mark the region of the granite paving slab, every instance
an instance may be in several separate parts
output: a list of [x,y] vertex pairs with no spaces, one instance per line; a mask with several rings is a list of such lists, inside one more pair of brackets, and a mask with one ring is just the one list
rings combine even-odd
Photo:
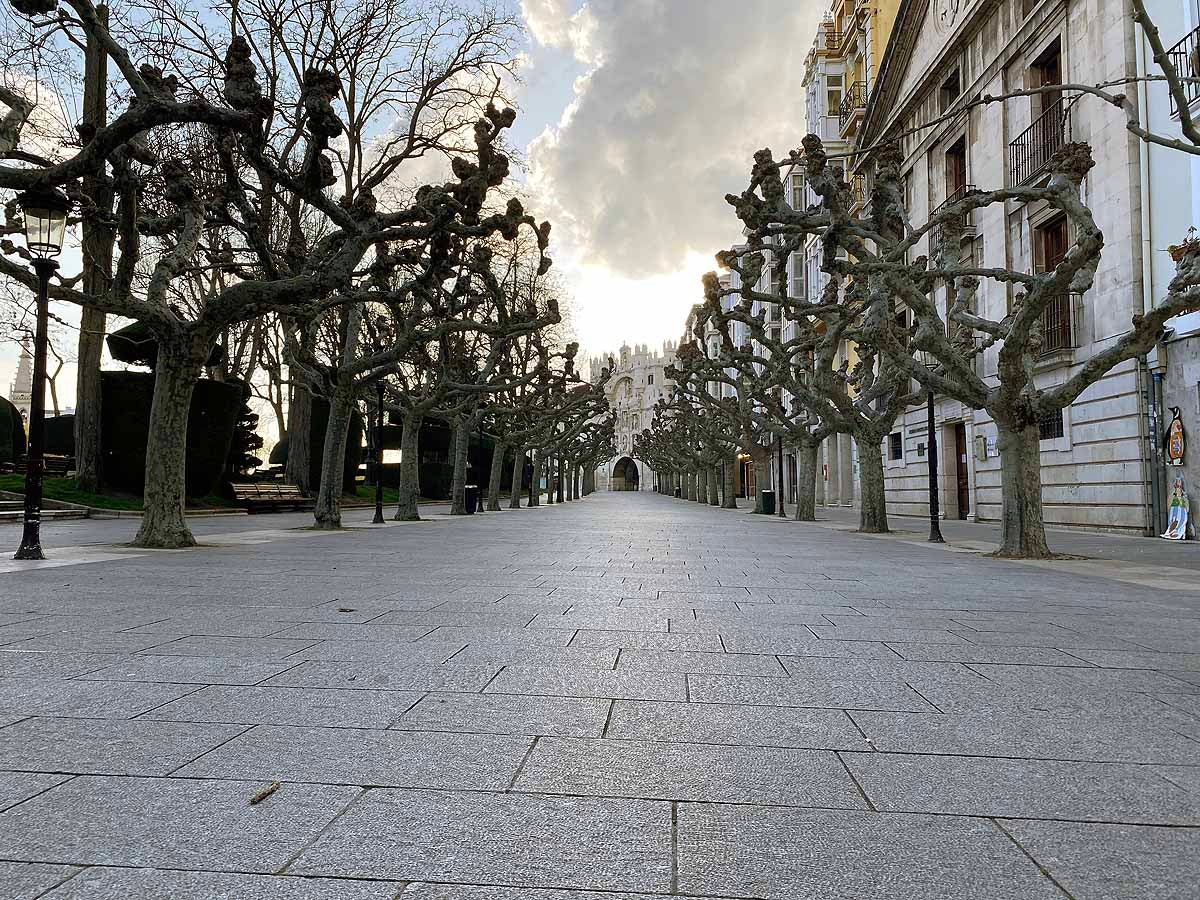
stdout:
[[76,867],[57,865],[0,861],[0,894],[10,900],[33,900],[48,895],[51,889],[79,871]]
[[845,753],[844,761],[875,806],[882,810],[1023,818],[1042,818],[1168,825],[1200,825],[1200,796],[1193,795],[1143,765],[945,756],[917,756],[886,753]]
[[1063,895],[991,821],[951,816],[884,815],[858,811],[829,811],[681,803],[678,809],[678,885],[681,893],[794,900],[798,898],[853,900],[870,897],[931,900],[1063,900]]
[[601,737],[612,701],[600,699],[492,694],[477,695],[446,693],[430,693],[404,713],[391,727],[398,729],[506,734],[589,737]]
[[353,900],[394,900],[403,886],[398,882],[389,882],[280,876],[94,867],[84,871],[46,896],[50,900],[211,900]]
[[253,685],[297,666],[297,661],[269,660],[251,660],[198,656],[156,656],[140,655],[114,662],[110,656],[108,664],[79,677],[89,680],[104,681],[146,682],[201,685],[208,684]]
[[1005,820],[1003,826],[1072,896],[1081,900],[1100,898],[1107,900],[1194,900],[1200,880],[1200,829],[1081,823]]
[[[689,698],[696,702],[792,707],[809,707],[847,709],[869,709],[922,712],[933,711],[933,707],[914,689],[901,681],[868,681],[824,679],[813,683],[801,678],[781,678],[752,676],[688,675]],[[674,699],[670,698],[630,698],[635,699]]]
[[292,874],[392,878],[403,880],[489,884],[506,886],[667,893],[671,890],[671,810],[668,802],[499,794],[480,794],[374,789],[335,821],[287,870]]
[[191,777],[405,787],[504,790],[509,786],[532,742],[526,737],[477,734],[267,726],[258,726],[174,773],[180,777]]
[[142,716],[146,719],[186,722],[207,722],[365,728],[384,729],[422,697],[422,692],[272,687],[209,686],[201,689],[180,700],[165,704]]
[[629,670],[652,672],[668,672],[786,677],[788,673],[775,656],[712,652],[622,649],[619,660],[616,667],[618,671]]
[[864,809],[865,802],[834,752],[786,748],[716,746],[682,743],[546,738],[536,744],[515,783],[514,790],[530,792],[716,802],[727,801],[782,805]]
[[0,772],[0,810],[11,807],[70,779],[70,775],[19,771],[15,772]]
[[500,667],[495,665],[488,666],[456,665],[449,663],[442,665],[409,665],[402,661],[385,660],[328,661],[304,661],[294,665],[283,673],[265,680],[264,686],[283,687],[338,688],[404,691],[457,690],[473,692],[481,689],[493,679]]
[[864,749],[865,740],[846,713],[840,710],[788,708],[763,709],[759,707],[697,703],[630,701],[615,701],[606,733],[606,737],[635,740],[841,750]]
[[127,719],[156,708],[198,690],[198,685],[185,685],[135,682],[105,682],[51,678],[11,677],[0,680],[0,708],[9,713],[71,717]]
[[486,687],[485,693],[520,694],[611,699],[683,700],[687,697],[686,676],[681,674],[631,671],[595,670],[564,670],[553,667],[511,666],[503,669]]
[[129,775],[165,775],[241,733],[245,727],[236,725],[33,717],[0,730],[0,769],[47,772]]
[[676,633],[581,629],[575,633],[570,647],[621,648],[645,650],[717,652],[723,651],[720,634],[712,633],[694,633],[684,634]]
[[267,786],[267,782],[80,776],[0,814],[0,845],[11,860],[48,861],[81,865],[107,865],[272,873],[283,866],[362,791],[348,786],[284,785],[265,801],[253,806],[248,800]]

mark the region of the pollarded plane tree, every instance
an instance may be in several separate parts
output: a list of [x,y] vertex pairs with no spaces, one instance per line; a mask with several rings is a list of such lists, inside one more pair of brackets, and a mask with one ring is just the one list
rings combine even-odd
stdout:
[[[877,281],[873,284],[860,264],[870,262],[876,233],[901,232],[903,219],[896,210],[864,220],[853,216],[850,189],[842,168],[829,165],[822,146],[810,137],[782,165],[766,149],[756,153],[747,190],[726,198],[743,225],[746,245],[718,255],[719,262],[739,273],[739,286],[724,287],[714,273],[705,277],[705,313],[720,336],[720,354],[755,398],[749,409],[775,430],[789,435],[800,451],[799,518],[810,519],[815,515],[816,452],[822,439],[832,433],[850,434],[858,444],[861,487],[860,529],[865,532],[888,531],[882,445],[898,416],[913,398],[908,362],[883,349],[895,345],[896,296]],[[813,239],[820,242],[820,269],[826,280],[815,301],[789,292],[786,261]],[[788,202],[783,176],[798,167],[820,202],[810,209],[798,209]],[[898,172],[881,168],[875,176],[879,186],[898,182]],[[772,303],[780,312],[776,331],[761,312]],[[758,290],[769,264],[773,289]],[[730,323],[741,323],[742,342],[734,342]],[[729,295],[739,295],[736,305],[722,302]]]
[[688,427],[680,417],[678,385],[671,399],[661,398],[656,403],[650,426],[634,436],[633,452],[636,458],[641,459],[651,466],[658,475],[660,492],[673,496],[677,489],[682,499],[688,499],[688,481],[694,460],[694,453]]
[[564,489],[569,481],[573,493],[578,460],[576,451],[580,438],[591,431],[597,422],[612,415],[605,392],[605,378],[595,383],[579,379],[572,365],[564,368],[550,397],[548,427],[541,450],[542,456],[549,461],[552,479],[556,472],[558,480],[557,501],[564,501]]
[[595,492],[595,471],[617,455],[615,417],[611,410],[607,410],[599,419],[593,419],[579,437],[576,448],[577,470],[579,474],[579,484],[575,492],[578,500]]

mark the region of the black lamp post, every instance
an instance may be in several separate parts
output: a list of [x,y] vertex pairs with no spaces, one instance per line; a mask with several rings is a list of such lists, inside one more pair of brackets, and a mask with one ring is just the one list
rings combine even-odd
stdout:
[[383,482],[384,462],[384,403],[385,385],[382,379],[376,382],[377,400],[377,417],[375,435],[375,514],[372,524],[385,524],[383,512],[384,492]]
[[45,405],[44,400],[48,335],[48,296],[49,280],[58,267],[56,259],[62,248],[70,202],[63,193],[53,190],[24,192],[16,200],[23,214],[26,245],[32,257],[32,266],[38,277],[37,305],[33,381],[30,409],[25,488],[24,526],[21,544],[14,558],[29,560],[45,559],[40,540],[40,528],[44,470]]
[[[938,446],[935,425],[935,395],[932,387],[927,387],[927,419],[929,491],[930,531],[928,542],[935,543],[945,543],[940,528],[940,508],[938,478]],[[932,355],[924,352],[920,361],[931,370],[935,369],[940,365]]]

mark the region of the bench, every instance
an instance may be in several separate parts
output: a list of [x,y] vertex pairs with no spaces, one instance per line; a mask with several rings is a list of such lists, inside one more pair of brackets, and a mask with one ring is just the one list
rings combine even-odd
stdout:
[[[64,478],[74,471],[75,462],[74,457],[46,453],[43,457],[43,476]],[[16,472],[24,474],[27,467],[27,457],[23,456],[18,461]]]
[[236,483],[232,485],[233,494],[236,501],[244,505],[250,513],[287,508],[298,510],[312,508],[313,500],[307,497],[296,485],[277,483],[257,483]]

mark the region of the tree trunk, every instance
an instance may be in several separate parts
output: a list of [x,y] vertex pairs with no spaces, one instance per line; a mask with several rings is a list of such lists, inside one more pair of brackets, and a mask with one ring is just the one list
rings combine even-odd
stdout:
[[168,343],[160,340],[147,439],[142,523],[134,542],[135,546],[169,549],[195,546],[196,542],[188,527],[184,516],[186,497],[186,450],[189,413],[194,388],[201,371],[201,362],[183,350],[172,351]]
[[697,473],[697,502],[703,503],[707,503],[707,495],[708,491],[707,487],[708,471],[707,467],[701,467]]
[[487,511],[501,511],[501,486],[506,447],[501,441],[495,440],[489,477]]
[[[101,391],[100,370],[106,326],[106,313],[84,306],[81,312],[77,357],[76,411],[74,424],[76,478],[81,491],[99,492],[102,484],[101,459]],[[112,215],[113,189],[110,179],[95,177],[106,174],[102,162],[97,171],[84,177],[83,189],[95,208],[83,219],[82,254],[82,290],[90,296],[100,296],[108,290],[111,279],[114,231],[106,222]],[[103,127],[107,120],[107,53],[97,38],[89,34],[85,54],[83,122],[95,130]],[[108,24],[108,9],[100,5],[96,10],[101,22]]]
[[819,444],[800,444],[797,449],[797,458],[798,466],[797,507],[795,517],[796,521],[815,521],[817,469]]
[[560,453],[556,459],[556,479],[557,483],[556,492],[556,498],[558,503],[564,503],[564,479],[565,475],[564,458]]
[[[887,519],[884,470],[880,442],[868,440],[859,441],[860,511],[860,531],[866,533],[887,533],[889,529]],[[843,479],[850,479],[849,471],[843,471]],[[842,480],[843,488],[849,482]]]
[[419,435],[424,417],[418,413],[406,413],[402,419],[401,456],[398,493],[398,507],[393,519],[397,521],[420,521],[418,501],[420,492],[419,459]]
[[539,449],[534,449],[532,456],[532,471],[530,493],[528,503],[529,507],[536,507],[540,506],[540,482],[543,472],[543,464],[542,451]]
[[521,495],[526,452],[524,447],[514,447],[514,455],[512,471],[512,482],[509,506],[510,509],[521,509]]
[[563,474],[565,481],[565,497],[566,501],[570,502],[575,500],[574,480],[574,475],[576,467],[574,460],[567,460]]
[[718,507],[720,506],[720,492],[719,488],[720,474],[720,470],[716,467],[709,468],[708,483],[708,505]]
[[753,513],[758,514],[763,514],[763,502],[762,495],[764,489],[769,489],[769,481],[767,475],[767,464],[764,462],[754,461],[755,481],[756,486],[755,495],[755,503]]
[[722,507],[728,509],[737,509],[736,496],[736,457],[726,460],[724,467],[723,492],[723,500]]
[[552,505],[555,503],[554,476],[554,458],[548,455],[545,460],[545,478],[547,486],[547,504]]
[[1040,433],[1036,423],[1021,429],[1007,427],[998,420],[998,447],[1001,459],[1002,508],[1001,519],[1001,545],[996,556],[1023,559],[1041,559],[1052,558],[1045,530],[1042,501]]
[[298,487],[303,493],[308,494],[311,490],[311,441],[312,419],[312,396],[307,386],[296,384],[293,391],[293,397],[288,409],[288,455],[285,468],[285,481]]
[[451,503],[450,516],[467,515],[466,498],[466,490],[471,424],[469,419],[459,419],[455,424],[453,430],[454,452],[453,468],[451,490]]
[[345,457],[351,420],[355,404],[353,387],[346,385],[338,385],[329,399],[329,415],[323,446],[320,483],[314,511],[314,527],[319,530],[335,530],[341,528],[341,500],[344,484]]

